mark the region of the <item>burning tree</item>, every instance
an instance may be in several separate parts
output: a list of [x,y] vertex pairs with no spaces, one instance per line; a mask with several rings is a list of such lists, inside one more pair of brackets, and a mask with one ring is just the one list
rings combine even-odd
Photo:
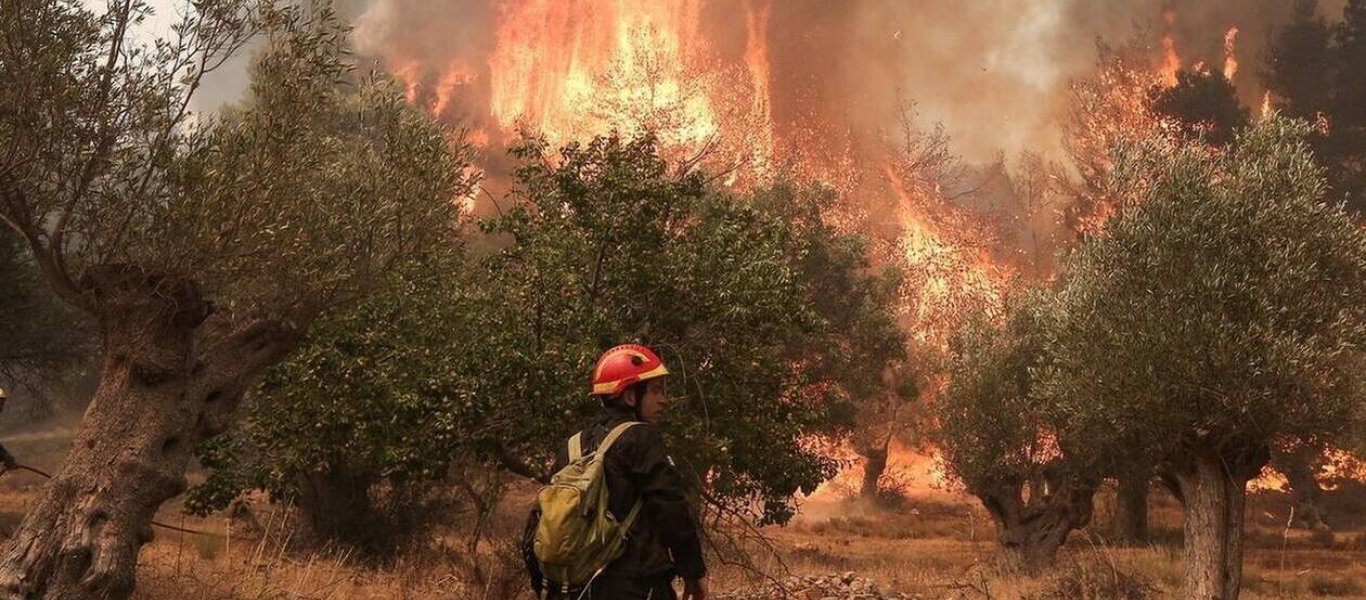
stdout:
[[1090,452],[1062,433],[1065,416],[1053,405],[1037,400],[1035,374],[1048,360],[1044,351],[1050,298],[1044,291],[1035,290],[1022,293],[998,320],[980,312],[955,337],[948,387],[933,409],[938,422],[935,434],[951,475],[979,500],[994,520],[1005,569],[1035,573],[1051,565],[1070,532],[1087,524],[1092,514],[1092,499],[1100,481],[1096,467],[1088,462]]
[[1241,133],[1229,147],[1216,152],[1202,145],[1177,148],[1151,139],[1121,154],[1117,172],[1126,203],[1105,227],[1105,235],[1088,240],[1070,260],[1040,388],[1069,417],[1063,428],[1108,443],[1108,454],[1156,456],[1176,480],[1185,507],[1186,597],[1236,599],[1240,586],[1245,485],[1267,462],[1271,444],[1347,434],[1359,412],[1366,333],[1366,234],[1338,207],[1324,202],[1324,179],[1304,141],[1309,129],[1301,123],[1274,118]]
[[[343,30],[327,10],[313,14],[241,2],[197,3],[188,8],[173,37],[149,46],[137,44],[133,31],[150,9],[138,0],[115,2],[106,14],[92,14],[76,2],[19,0],[0,10],[0,138],[0,218],[24,239],[48,283],[66,302],[92,316],[103,338],[103,377],[61,470],[19,525],[0,561],[0,597],[120,598],[131,592],[138,549],[150,539],[150,521],[160,505],[183,490],[191,447],[226,428],[243,392],[260,372],[286,355],[312,321],[329,308],[363,295],[375,278],[397,262],[447,240],[456,214],[452,199],[469,187],[446,133],[405,103],[399,89],[382,79],[359,80],[350,73]],[[245,44],[263,26],[270,50],[256,62],[248,100],[213,118],[192,119],[187,104],[204,76]]]
[[1116,49],[1101,44],[1096,75],[1073,83],[1070,113],[1065,127],[1064,147],[1077,175],[1077,185],[1072,191],[1073,205],[1066,210],[1067,225],[1080,234],[1097,231],[1113,210],[1118,194],[1113,181],[1113,149],[1123,140],[1146,136],[1164,129],[1164,121],[1152,106],[1153,90],[1165,86],[1162,75],[1151,70],[1142,51],[1134,45]]

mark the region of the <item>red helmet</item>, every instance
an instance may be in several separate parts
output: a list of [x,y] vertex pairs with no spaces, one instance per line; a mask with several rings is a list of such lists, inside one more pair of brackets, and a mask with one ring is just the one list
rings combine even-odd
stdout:
[[614,396],[623,392],[632,384],[670,375],[662,360],[654,351],[642,345],[628,344],[613,347],[601,355],[594,370],[592,395]]

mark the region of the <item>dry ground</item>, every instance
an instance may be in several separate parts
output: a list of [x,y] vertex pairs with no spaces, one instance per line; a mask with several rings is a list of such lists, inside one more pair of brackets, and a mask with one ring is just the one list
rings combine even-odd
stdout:
[[[1153,491],[1153,543],[1140,547],[1120,547],[1104,538],[1112,501],[1107,494],[1100,498],[1094,530],[1076,533],[1062,554],[1057,571],[1039,579],[1001,577],[994,572],[991,525],[980,508],[961,496],[925,490],[895,509],[873,510],[838,500],[811,501],[804,515],[789,527],[767,529],[777,553],[756,553],[755,565],[768,573],[822,574],[852,572],[892,590],[930,599],[1178,598],[1181,574],[1178,507],[1165,492]],[[483,543],[473,559],[457,532],[443,533],[435,548],[409,554],[383,569],[360,564],[345,552],[305,547],[295,536],[288,512],[262,503],[254,512],[261,529],[228,528],[228,517],[197,519],[181,515],[177,502],[162,510],[160,521],[216,534],[198,536],[159,529],[157,539],[143,550],[137,600],[427,599],[441,598],[502,600],[525,597],[518,564],[508,542],[518,527],[523,489],[496,520],[494,540]],[[1257,495],[1250,510],[1244,598],[1248,600],[1329,597],[1366,599],[1366,529],[1359,521],[1330,539],[1284,528],[1288,511],[1283,494],[1273,492]],[[59,427],[38,433],[5,435],[2,439],[22,461],[44,469],[56,469],[72,429]],[[26,504],[41,491],[42,479],[25,472],[0,477],[0,533],[7,533],[22,516]],[[713,564],[713,592],[762,585],[765,581],[740,567]],[[1349,522],[1366,520],[1357,507],[1341,508]]]

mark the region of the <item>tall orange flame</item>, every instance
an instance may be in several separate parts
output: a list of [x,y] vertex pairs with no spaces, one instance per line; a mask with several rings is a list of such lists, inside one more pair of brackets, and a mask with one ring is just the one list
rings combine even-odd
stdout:
[[1167,29],[1161,41],[1164,54],[1163,62],[1160,67],[1160,74],[1165,84],[1169,86],[1175,86],[1177,82],[1177,74],[1181,67],[1182,62],[1176,48],[1175,40],[1173,36],[1172,29],[1176,21],[1177,14],[1174,8],[1169,8],[1164,11],[1163,16]]
[[1239,29],[1236,25],[1231,27],[1226,33],[1224,37],[1224,44],[1225,62],[1223,72],[1225,78],[1231,81],[1236,77],[1239,67],[1239,65],[1236,53],[1236,41],[1239,33]]
[[457,89],[476,80],[477,74],[473,69],[465,65],[457,63],[450,65],[440,78],[436,88],[436,102],[432,109],[432,113],[439,116],[445,113],[450,104]]
[[667,2],[627,0],[587,3],[564,2],[560,0],[526,0],[502,4],[495,49],[490,57],[492,117],[506,130],[522,125],[540,131],[555,144],[618,130],[629,134],[648,126],[673,143],[699,143],[718,132],[716,112],[693,67],[701,58],[701,40],[697,34],[702,0]]
[[421,62],[411,61],[401,65],[394,69],[395,76],[404,84],[405,90],[405,98],[410,103],[415,103],[420,87],[421,79],[420,73],[422,66]]
[[[772,123],[771,89],[770,91],[771,71],[767,33],[772,7],[768,0],[747,0],[745,5],[747,38],[744,60],[751,79],[752,91],[752,116],[766,125]],[[771,128],[765,127],[759,138],[754,140],[754,159],[757,164],[766,165],[772,163],[773,141]]]

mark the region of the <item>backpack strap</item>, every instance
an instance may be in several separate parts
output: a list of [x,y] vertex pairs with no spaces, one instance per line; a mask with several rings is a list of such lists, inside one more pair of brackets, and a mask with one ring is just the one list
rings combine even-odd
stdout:
[[[642,422],[625,422],[618,425],[612,430],[595,451],[599,453],[605,459],[606,453],[613,443],[632,426],[646,424]],[[643,500],[638,498],[628,513],[624,520],[622,520],[621,536],[623,540],[630,530],[640,511],[643,504]]]
[[646,423],[630,421],[622,423],[613,428],[600,444],[594,452],[605,457],[608,450],[626,430],[636,425],[642,425]]
[[582,431],[572,436],[568,441],[568,458],[571,463],[582,458]]
[[[593,452],[605,456],[605,453],[611,446],[626,430],[635,425],[641,425],[646,423],[640,422],[624,422],[613,428]],[[583,433],[582,431],[572,436],[568,441],[568,458],[569,462],[578,461],[584,457],[583,447],[582,443]]]

